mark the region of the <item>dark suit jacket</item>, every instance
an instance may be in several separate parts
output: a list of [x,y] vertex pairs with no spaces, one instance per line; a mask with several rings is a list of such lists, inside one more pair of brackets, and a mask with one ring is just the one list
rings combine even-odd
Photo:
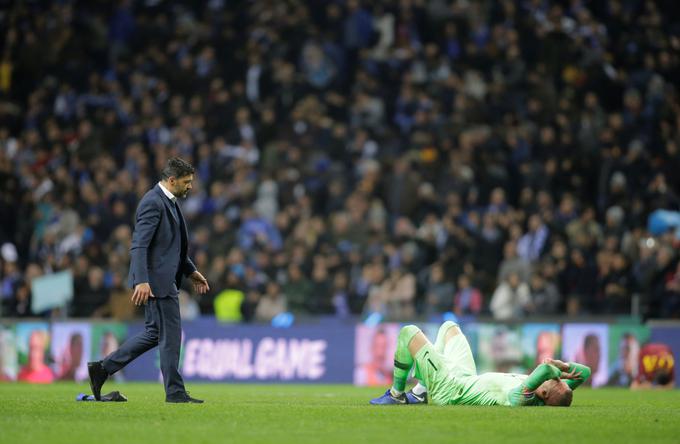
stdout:
[[176,218],[172,203],[157,184],[154,188],[147,192],[141,200],[136,211],[136,221],[130,250],[131,258],[129,277],[129,284],[132,288],[140,283],[149,282],[154,297],[161,298],[177,294],[183,276],[188,276],[197,269],[187,254],[188,236],[185,222],[178,205]]

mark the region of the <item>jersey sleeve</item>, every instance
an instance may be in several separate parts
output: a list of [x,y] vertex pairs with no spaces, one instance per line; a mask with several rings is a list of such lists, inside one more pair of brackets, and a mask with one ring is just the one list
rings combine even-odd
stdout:
[[566,384],[573,390],[579,386],[589,378],[591,374],[591,370],[588,366],[572,362],[569,365],[569,373],[576,371],[582,373],[578,379],[571,379],[565,380]]
[[558,368],[553,365],[549,364],[541,364],[530,374],[523,384],[525,389],[529,391],[533,391],[537,389],[542,383],[550,379],[559,378],[561,374],[561,372]]

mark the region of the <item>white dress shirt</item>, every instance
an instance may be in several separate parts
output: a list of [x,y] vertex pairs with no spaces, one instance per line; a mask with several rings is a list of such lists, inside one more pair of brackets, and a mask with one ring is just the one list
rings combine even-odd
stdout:
[[161,189],[166,196],[173,202],[175,202],[176,198],[176,196],[171,192],[159,181],[158,184]]

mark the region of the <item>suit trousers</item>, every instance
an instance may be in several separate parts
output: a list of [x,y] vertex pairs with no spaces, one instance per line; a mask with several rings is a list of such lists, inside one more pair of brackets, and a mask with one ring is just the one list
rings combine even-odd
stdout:
[[119,349],[112,353],[103,360],[103,367],[109,374],[113,374],[124,367],[139,356],[154,347],[159,346],[161,371],[165,385],[166,398],[170,398],[185,392],[183,380],[178,368],[179,364],[181,343],[181,323],[178,294],[162,298],[149,298],[145,307],[145,330],[124,342]]

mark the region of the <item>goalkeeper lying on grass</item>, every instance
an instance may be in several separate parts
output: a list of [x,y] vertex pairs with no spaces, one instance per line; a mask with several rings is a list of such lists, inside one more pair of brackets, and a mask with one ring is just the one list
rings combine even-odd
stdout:
[[[529,375],[506,373],[488,373],[477,375],[475,363],[467,340],[460,329],[455,323],[447,321],[440,327],[435,344],[431,343],[418,327],[411,325],[403,327],[400,332],[394,360],[394,385],[384,395],[369,402],[375,405],[404,404],[417,404],[431,402],[440,405],[492,405],[515,406],[569,406],[572,401],[572,391],[587,379],[591,373],[590,368],[584,365],[547,359]],[[407,377],[415,364],[415,377],[420,381],[410,392],[404,393]]]

